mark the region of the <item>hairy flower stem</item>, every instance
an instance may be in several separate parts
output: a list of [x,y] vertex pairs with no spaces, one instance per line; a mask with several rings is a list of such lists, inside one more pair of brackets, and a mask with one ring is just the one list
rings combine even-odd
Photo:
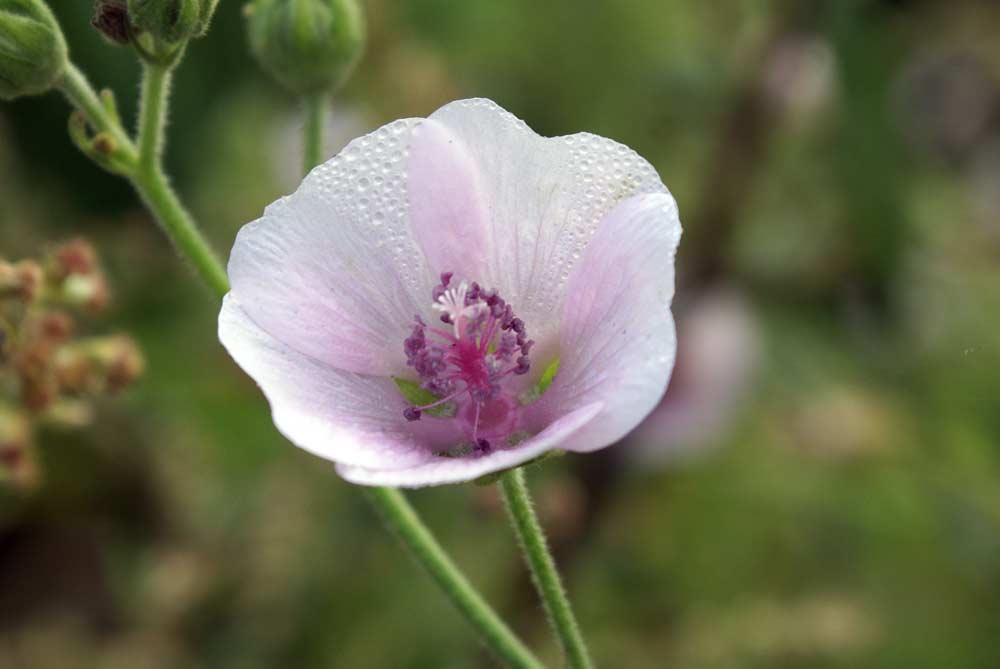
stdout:
[[140,173],[151,173],[160,167],[166,122],[166,105],[169,94],[172,77],[172,68],[163,65],[144,63],[140,103],[138,136],[139,163],[138,168]]
[[543,602],[547,615],[563,649],[568,667],[572,669],[593,669],[584,641],[545,538],[544,533],[535,513],[522,468],[517,468],[510,471],[499,480],[509,514],[537,590]]
[[171,76],[171,67],[162,65],[144,65],[142,91],[140,104],[138,149],[127,135],[113,111],[103,103],[79,69],[71,63],[60,86],[73,106],[83,113],[94,131],[110,135],[114,140],[122,162],[128,167],[124,174],[175,246],[181,256],[187,258],[201,277],[220,298],[229,288],[225,269],[171,187],[162,167],[161,158],[164,133],[167,95]]
[[167,99],[172,75],[172,66],[144,63],[139,116],[138,157],[137,168],[130,179],[140,196],[174,244],[180,254],[188,259],[202,278],[218,296],[222,296],[230,289],[224,267],[171,187],[162,167],[162,153],[164,141]]
[[83,73],[72,63],[68,63],[60,87],[71,104],[85,115],[95,130],[108,133],[113,137],[129,161],[134,163],[137,157],[136,150],[131,140],[111,111],[106,107],[93,89]]
[[327,97],[323,92],[303,97],[305,115],[303,128],[304,136],[304,174],[323,161],[323,135],[325,115],[327,110]]
[[539,669],[543,666],[518,639],[483,599],[458,569],[422,522],[400,491],[389,488],[364,488],[366,497],[377,510],[387,525],[407,546],[417,560],[470,623],[477,629],[492,652],[508,666],[529,669]]

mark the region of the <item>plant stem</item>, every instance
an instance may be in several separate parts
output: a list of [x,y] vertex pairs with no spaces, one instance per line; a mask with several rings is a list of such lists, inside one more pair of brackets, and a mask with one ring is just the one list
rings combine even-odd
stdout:
[[157,165],[148,172],[139,172],[130,179],[134,187],[175,246],[179,254],[189,260],[199,275],[219,299],[229,291],[228,278],[224,267],[170,186],[161,168]]
[[82,72],[74,64],[68,63],[60,88],[69,100],[71,105],[83,112],[89,121],[97,130],[111,134],[131,162],[136,161],[136,150],[131,140],[117,121],[105,107]]
[[389,488],[364,488],[366,496],[379,513],[387,525],[408,547],[413,555],[466,618],[480,633],[492,652],[512,667],[531,669],[539,669],[543,666],[515,636],[461,573],[423,523],[400,491]]
[[166,105],[172,73],[172,68],[161,65],[144,63],[139,116],[138,140],[139,162],[139,172],[150,173],[159,169],[164,137]]
[[303,101],[305,114],[303,130],[304,134],[304,168],[303,173],[307,173],[323,160],[323,135],[325,115],[327,108],[327,99],[325,94],[319,93],[303,97]]
[[223,266],[171,187],[163,171],[161,161],[166,113],[166,104],[172,72],[171,67],[144,63],[139,117],[138,168],[130,177],[130,181],[182,256],[186,257],[217,296],[222,297],[229,289],[228,279]]
[[518,467],[501,477],[500,484],[507,507],[535,585],[543,603],[550,622],[561,644],[569,667],[573,669],[591,669],[592,665],[586,646],[560,578],[553,558],[548,548],[544,533],[536,516],[522,469]]

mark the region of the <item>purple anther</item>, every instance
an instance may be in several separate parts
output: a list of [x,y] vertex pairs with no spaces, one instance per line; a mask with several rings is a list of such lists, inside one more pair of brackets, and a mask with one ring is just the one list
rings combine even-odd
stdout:
[[[514,314],[514,309],[493,289],[485,289],[477,282],[452,283],[453,273],[441,273],[441,284],[434,287],[435,309],[446,312],[440,315],[441,322],[457,326],[453,330],[427,325],[420,315],[415,316],[409,336],[403,341],[407,363],[419,376],[420,387],[438,398],[430,407],[450,402],[455,409],[441,419],[454,418],[466,422],[473,438],[473,453],[481,454],[492,452],[489,440],[477,436],[484,433],[493,439],[506,437],[498,428],[498,416],[507,413],[494,407],[512,405],[517,388],[508,387],[509,376],[526,374],[530,368],[528,354],[534,342],[527,338],[526,324]],[[402,413],[407,421],[418,421],[427,407],[410,406]],[[453,304],[458,295],[464,295],[464,304]]]
[[467,292],[465,300],[465,305],[468,306],[479,301],[481,293],[481,288],[477,282],[472,282]]

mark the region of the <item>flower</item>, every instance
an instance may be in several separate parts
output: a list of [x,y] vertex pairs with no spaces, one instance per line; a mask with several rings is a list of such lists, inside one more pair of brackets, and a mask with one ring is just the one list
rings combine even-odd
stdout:
[[466,100],[448,104],[427,118],[398,120],[350,143],[339,155],[312,171],[296,192],[275,202],[238,233],[228,266],[232,289],[224,300],[219,323],[220,342],[267,395],[277,428],[296,445],[337,463],[339,474],[353,483],[412,487],[462,481],[522,464],[554,449],[584,452],[605,447],[627,434],[657,405],[667,386],[677,346],[670,306],[674,289],[674,258],[681,231],[676,204],[652,167],[626,146],[587,133],[545,139],[489,100]]

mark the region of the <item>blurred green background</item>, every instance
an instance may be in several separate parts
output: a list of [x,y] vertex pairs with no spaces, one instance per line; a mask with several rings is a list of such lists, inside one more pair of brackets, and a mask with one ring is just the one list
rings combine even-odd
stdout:
[[[591,131],[627,143],[654,164],[679,202],[685,233],[678,259],[679,365],[663,408],[627,442],[592,456],[566,457],[532,470],[531,482],[599,667],[632,668],[815,667],[1000,667],[1000,40],[1000,5],[991,1],[668,2],[368,0],[369,43],[364,61],[330,114],[328,156],[352,138],[396,117],[421,116],[458,97],[489,96],[544,135]],[[328,464],[289,445],[274,430],[261,394],[228,358],[216,340],[216,302],[175,256],[125,184],[88,163],[65,136],[68,105],[55,93],[0,106],[0,256],[31,257],[50,242],[83,234],[99,248],[112,281],[115,305],[92,328],[132,333],[147,356],[147,373],[124,397],[101,407],[96,424],[80,433],[40,435],[44,484],[31,494],[0,490],[0,668],[201,667],[224,669],[278,667],[464,668],[493,666],[466,625]],[[177,187],[217,248],[226,253],[239,227],[298,183],[300,115],[295,103],[259,71],[248,55],[239,1],[223,0],[209,37],[193,43],[175,81],[167,162]],[[554,667],[558,656],[522,568],[494,489],[463,485],[414,492],[410,497],[473,580]],[[138,66],[128,50],[107,45],[89,26],[89,2],[52,0],[76,61],[96,85],[113,87],[127,117],[135,116]]]

